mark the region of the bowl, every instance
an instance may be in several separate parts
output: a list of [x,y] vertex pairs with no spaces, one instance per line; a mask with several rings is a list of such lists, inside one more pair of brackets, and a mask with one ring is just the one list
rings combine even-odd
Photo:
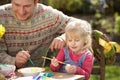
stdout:
[[24,76],[36,76],[41,72],[45,71],[45,68],[37,67],[28,67],[24,68],[18,69],[18,72],[22,74]]
[[1,73],[5,76],[9,76],[15,72],[16,66],[15,65],[7,64],[0,64],[0,73]]

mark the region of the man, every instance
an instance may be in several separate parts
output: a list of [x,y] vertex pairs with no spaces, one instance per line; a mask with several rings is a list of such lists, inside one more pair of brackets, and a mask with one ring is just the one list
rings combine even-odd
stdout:
[[[68,22],[73,21],[71,20],[76,20],[75,18],[69,17],[65,15],[61,12],[56,10],[49,6],[46,6],[42,4],[38,3],[38,0],[11,0],[11,4],[4,5],[0,6],[0,24],[4,25],[6,29],[6,32],[3,39],[1,40],[0,49],[0,62],[3,63],[15,64],[17,68],[28,66],[30,66],[32,65],[29,60],[30,57],[33,61],[35,65],[32,66],[42,66],[43,62],[42,56],[46,56],[48,48],[49,48],[53,51],[54,49],[58,49],[62,48],[65,44],[62,38],[64,35],[57,37],[58,35],[56,34],[60,34],[64,32],[64,28]],[[52,40],[53,40],[52,44],[51,42]],[[23,49],[25,50],[21,50],[21,48]],[[51,45],[49,44],[51,43]],[[56,37],[58,38],[55,38]]]

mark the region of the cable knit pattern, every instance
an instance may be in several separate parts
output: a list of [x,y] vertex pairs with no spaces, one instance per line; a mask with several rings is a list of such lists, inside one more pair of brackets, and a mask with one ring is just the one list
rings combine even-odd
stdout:
[[[0,7],[0,24],[2,24],[5,26],[6,30],[4,37],[4,39],[0,41],[0,63],[7,63],[14,64],[14,58],[12,57],[15,57],[17,52],[22,48],[27,49],[25,50],[30,50],[30,53],[31,57],[35,63],[36,65],[34,66],[42,66],[43,60],[41,57],[43,54],[45,57],[48,47],[53,39],[54,38],[56,37],[56,34],[61,33],[63,33],[64,29],[64,28],[69,20],[72,18],[65,15],[61,12],[54,9],[49,6],[46,6],[42,4],[38,4],[36,8],[33,17],[26,21],[21,21],[17,20],[15,16],[11,10],[11,4],[7,4]],[[28,60],[28,63],[24,66],[31,66],[30,62]]]

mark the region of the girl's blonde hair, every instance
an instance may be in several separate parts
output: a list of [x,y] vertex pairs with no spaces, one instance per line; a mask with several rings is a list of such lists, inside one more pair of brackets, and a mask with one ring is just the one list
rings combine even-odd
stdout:
[[74,39],[83,39],[85,43],[85,44],[83,48],[84,50],[86,48],[93,52],[92,49],[92,38],[91,37],[92,33],[92,29],[90,24],[86,21],[80,20],[75,20],[77,21],[72,21],[69,23],[68,24],[65,29],[66,40],[67,42],[67,35],[68,35]]

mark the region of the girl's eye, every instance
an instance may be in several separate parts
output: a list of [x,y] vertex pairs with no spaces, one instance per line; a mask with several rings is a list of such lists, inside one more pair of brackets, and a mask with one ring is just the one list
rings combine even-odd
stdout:
[[77,42],[80,40],[75,40]]

